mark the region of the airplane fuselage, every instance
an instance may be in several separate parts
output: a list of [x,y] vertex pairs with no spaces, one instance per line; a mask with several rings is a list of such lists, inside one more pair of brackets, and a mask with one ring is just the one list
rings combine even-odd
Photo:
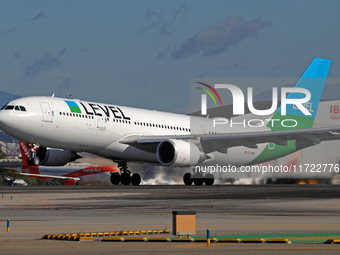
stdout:
[[[152,164],[160,164],[155,153],[145,151],[118,141],[126,137],[140,135],[162,136],[166,137],[177,136],[191,136],[214,133],[225,133],[240,132],[240,128],[232,128],[226,125],[219,125],[214,127],[213,119],[135,108],[90,102],[74,99],[67,99],[52,97],[28,97],[15,100],[9,103],[4,110],[0,111],[1,119],[9,120],[2,123],[1,128],[7,133],[26,142],[35,142],[45,147],[60,148],[67,150],[91,153],[114,160],[124,160],[138,162],[148,162]],[[264,149],[268,147],[268,143],[258,145],[257,149],[248,148],[241,146],[230,148],[227,153],[214,152],[209,154],[210,162],[238,166],[248,164],[258,157]],[[241,127],[242,132],[254,131],[252,127]],[[270,130],[265,126],[254,129],[257,131]],[[14,109],[7,109],[10,105]],[[25,111],[20,110],[23,106]],[[290,154],[293,149],[289,149]],[[269,161],[271,158],[264,159]]]

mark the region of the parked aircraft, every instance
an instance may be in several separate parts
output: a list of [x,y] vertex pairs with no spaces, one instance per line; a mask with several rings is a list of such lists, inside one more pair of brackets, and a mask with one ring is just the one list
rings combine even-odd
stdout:
[[6,177],[4,173],[0,173],[2,176],[3,183],[4,183],[10,186],[26,186],[28,185],[24,180],[20,179],[10,179],[7,177]]
[[29,151],[25,142],[20,141],[20,146],[22,157],[23,166],[17,169],[20,174],[42,180],[51,183],[58,182],[64,185],[72,185],[95,184],[103,184],[107,185],[111,184],[111,176],[119,175],[119,170],[111,166],[48,166],[29,166],[27,162],[30,155]]

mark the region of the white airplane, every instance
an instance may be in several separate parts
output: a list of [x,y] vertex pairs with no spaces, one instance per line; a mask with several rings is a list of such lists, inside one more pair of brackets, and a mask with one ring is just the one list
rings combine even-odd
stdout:
[[73,185],[96,184],[101,184],[108,185],[112,184],[111,181],[111,176],[119,175],[119,170],[111,166],[48,166],[30,166],[27,164],[30,153],[25,142],[20,141],[20,146],[22,157],[23,166],[16,169],[20,174],[42,180],[51,183],[58,182],[64,185]]
[[[339,127],[312,128],[314,120],[327,76],[331,61],[326,59],[314,59],[295,86],[297,90],[307,89],[312,97],[303,105],[299,103],[286,105],[282,110],[286,110],[286,115],[281,114],[281,105],[276,111],[266,125],[259,127],[250,126],[234,128],[228,125],[216,125],[216,119],[205,118],[129,107],[83,101],[82,100],[51,97],[27,97],[14,100],[5,105],[0,112],[0,127],[4,132],[27,143],[32,151],[28,163],[32,165],[46,164],[58,155],[58,160],[67,162],[76,156],[75,152],[87,152],[111,159],[119,164],[121,168],[121,175],[116,175],[113,183],[140,185],[141,178],[138,173],[131,176],[127,166],[127,162],[132,162],[179,167],[191,167],[215,164],[237,166],[256,164],[278,158],[326,140],[340,139]],[[185,185],[191,185],[193,181],[196,185],[213,185],[214,177],[211,173],[204,176],[200,172],[193,175],[186,173],[183,178]],[[287,100],[302,98],[300,93],[288,93]],[[282,125],[287,119],[294,121],[297,125]],[[39,143],[39,149],[35,148]]]
[[4,183],[10,186],[28,186],[28,185],[24,180],[20,179],[10,179],[5,176],[5,174],[1,173],[3,179],[3,183]]

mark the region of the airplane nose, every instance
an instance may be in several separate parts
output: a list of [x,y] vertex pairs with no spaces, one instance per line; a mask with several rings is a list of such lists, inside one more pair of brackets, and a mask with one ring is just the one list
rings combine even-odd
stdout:
[[0,113],[0,128],[3,129],[3,125],[4,125],[6,120],[4,114],[4,110],[1,110]]
[[11,119],[10,112],[12,111],[4,110],[0,110],[0,129],[7,133],[8,134],[12,135],[13,131],[15,131],[16,127],[15,122],[12,121],[14,121],[12,117]]

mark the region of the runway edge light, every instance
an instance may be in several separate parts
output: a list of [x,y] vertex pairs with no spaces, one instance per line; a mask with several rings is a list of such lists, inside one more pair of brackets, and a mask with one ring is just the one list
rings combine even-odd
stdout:
[[207,246],[210,246],[210,229],[207,229]]

